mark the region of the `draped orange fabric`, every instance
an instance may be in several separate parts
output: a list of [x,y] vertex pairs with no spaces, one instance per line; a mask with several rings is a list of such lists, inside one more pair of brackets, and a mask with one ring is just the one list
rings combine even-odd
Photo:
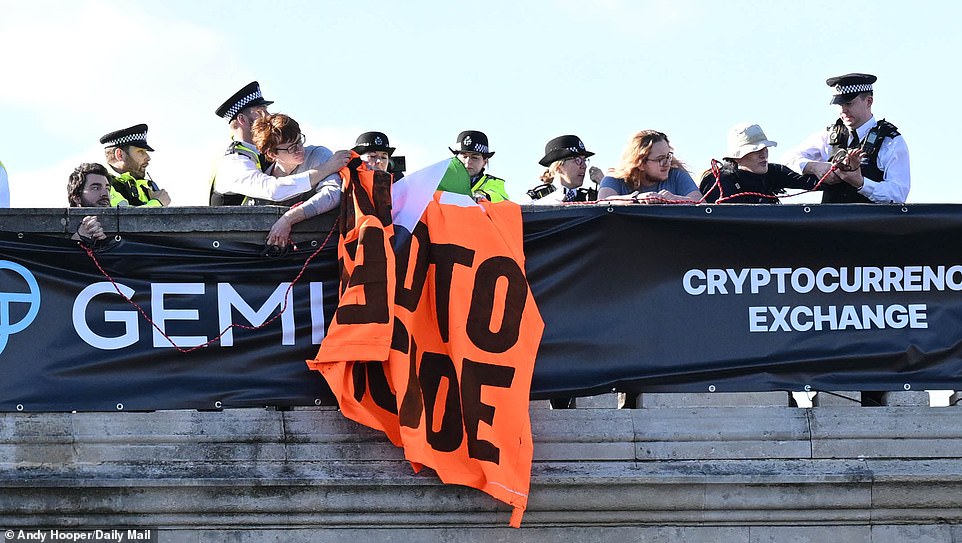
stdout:
[[350,172],[343,200],[339,255],[342,261],[341,296],[336,313],[315,360],[307,361],[310,367],[322,373],[337,396],[343,413],[351,419],[385,432],[417,470],[424,464],[434,469],[443,482],[475,487],[514,507],[510,525],[519,527],[527,502],[533,453],[528,405],[533,366],[544,326],[525,278],[520,207],[510,202],[476,204],[469,196],[437,190],[409,239],[395,254],[390,241],[395,233],[384,192],[391,187],[389,177],[359,169]]

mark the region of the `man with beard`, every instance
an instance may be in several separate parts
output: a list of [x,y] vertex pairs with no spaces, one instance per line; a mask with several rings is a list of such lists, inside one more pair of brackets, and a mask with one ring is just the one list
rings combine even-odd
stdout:
[[[108,180],[109,174],[104,166],[96,163],[82,163],[70,173],[68,180],[68,199],[70,207],[110,207],[112,196],[111,184]],[[101,240],[106,238],[102,227],[97,216],[90,215],[83,218],[77,232],[73,235],[72,239],[80,240],[82,239]]]
[[111,200],[111,206],[125,205],[154,207],[169,206],[170,198],[165,189],[160,189],[147,174],[146,170],[150,160],[149,152],[155,151],[146,141],[146,133],[148,129],[147,124],[139,124],[128,128],[111,132],[100,138],[100,143],[105,145],[105,158],[108,164],[118,175],[111,180],[111,184],[116,191]]

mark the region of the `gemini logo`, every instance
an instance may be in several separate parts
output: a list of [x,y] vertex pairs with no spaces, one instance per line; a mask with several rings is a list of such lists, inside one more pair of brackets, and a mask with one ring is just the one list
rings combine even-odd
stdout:
[[[20,276],[28,288],[28,292],[7,292],[8,288],[17,289],[12,285],[8,287],[8,281],[0,281],[4,287],[0,294],[0,353],[2,353],[7,344],[10,335],[22,331],[33,322],[39,311],[41,300],[39,285],[31,272],[23,266],[6,260],[0,260],[0,277],[4,276],[3,270],[9,270]],[[12,304],[29,304],[26,314],[16,322],[11,322],[11,308]]]

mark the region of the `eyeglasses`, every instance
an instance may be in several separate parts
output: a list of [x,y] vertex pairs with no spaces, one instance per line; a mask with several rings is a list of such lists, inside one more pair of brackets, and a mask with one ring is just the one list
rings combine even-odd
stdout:
[[286,148],[276,147],[276,151],[281,151],[290,153],[294,153],[299,149],[303,149],[306,138],[304,134],[300,134],[297,141],[290,143]]
[[656,162],[662,167],[670,165],[674,156],[672,152],[667,154],[660,157],[656,157],[648,159],[645,159],[645,162]]
[[576,162],[574,163],[579,166],[586,165],[590,163],[590,159],[588,157],[580,156],[575,156],[577,157],[572,157],[565,159],[565,162],[570,161]]

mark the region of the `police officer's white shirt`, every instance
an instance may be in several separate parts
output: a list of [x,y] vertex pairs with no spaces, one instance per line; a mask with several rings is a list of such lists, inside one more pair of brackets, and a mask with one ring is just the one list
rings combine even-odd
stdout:
[[10,197],[8,181],[8,176],[4,166],[0,162],[0,208],[10,208]]
[[[283,201],[308,191],[312,190],[309,171],[283,177],[274,177],[259,170],[254,162],[246,156],[236,153],[232,153],[224,156],[218,165],[213,187],[214,191],[223,194],[239,194],[254,198],[276,201]],[[250,149],[257,149],[254,145],[248,142],[244,142]]]
[[566,188],[557,184],[553,184],[556,190],[547,195],[537,199],[531,199],[531,197],[526,194],[520,204],[527,205],[558,205],[562,203],[567,190]]
[[[877,166],[883,171],[883,183],[864,178],[864,185],[858,192],[876,203],[905,203],[910,189],[910,165],[908,148],[904,138],[900,135],[893,138],[886,138],[882,141],[878,155]],[[827,129],[811,134],[802,144],[788,152],[781,162],[801,174],[809,162],[826,162],[831,160],[831,147],[828,142],[829,134]],[[878,124],[874,115],[856,130],[860,142],[864,140],[869,131]]]

